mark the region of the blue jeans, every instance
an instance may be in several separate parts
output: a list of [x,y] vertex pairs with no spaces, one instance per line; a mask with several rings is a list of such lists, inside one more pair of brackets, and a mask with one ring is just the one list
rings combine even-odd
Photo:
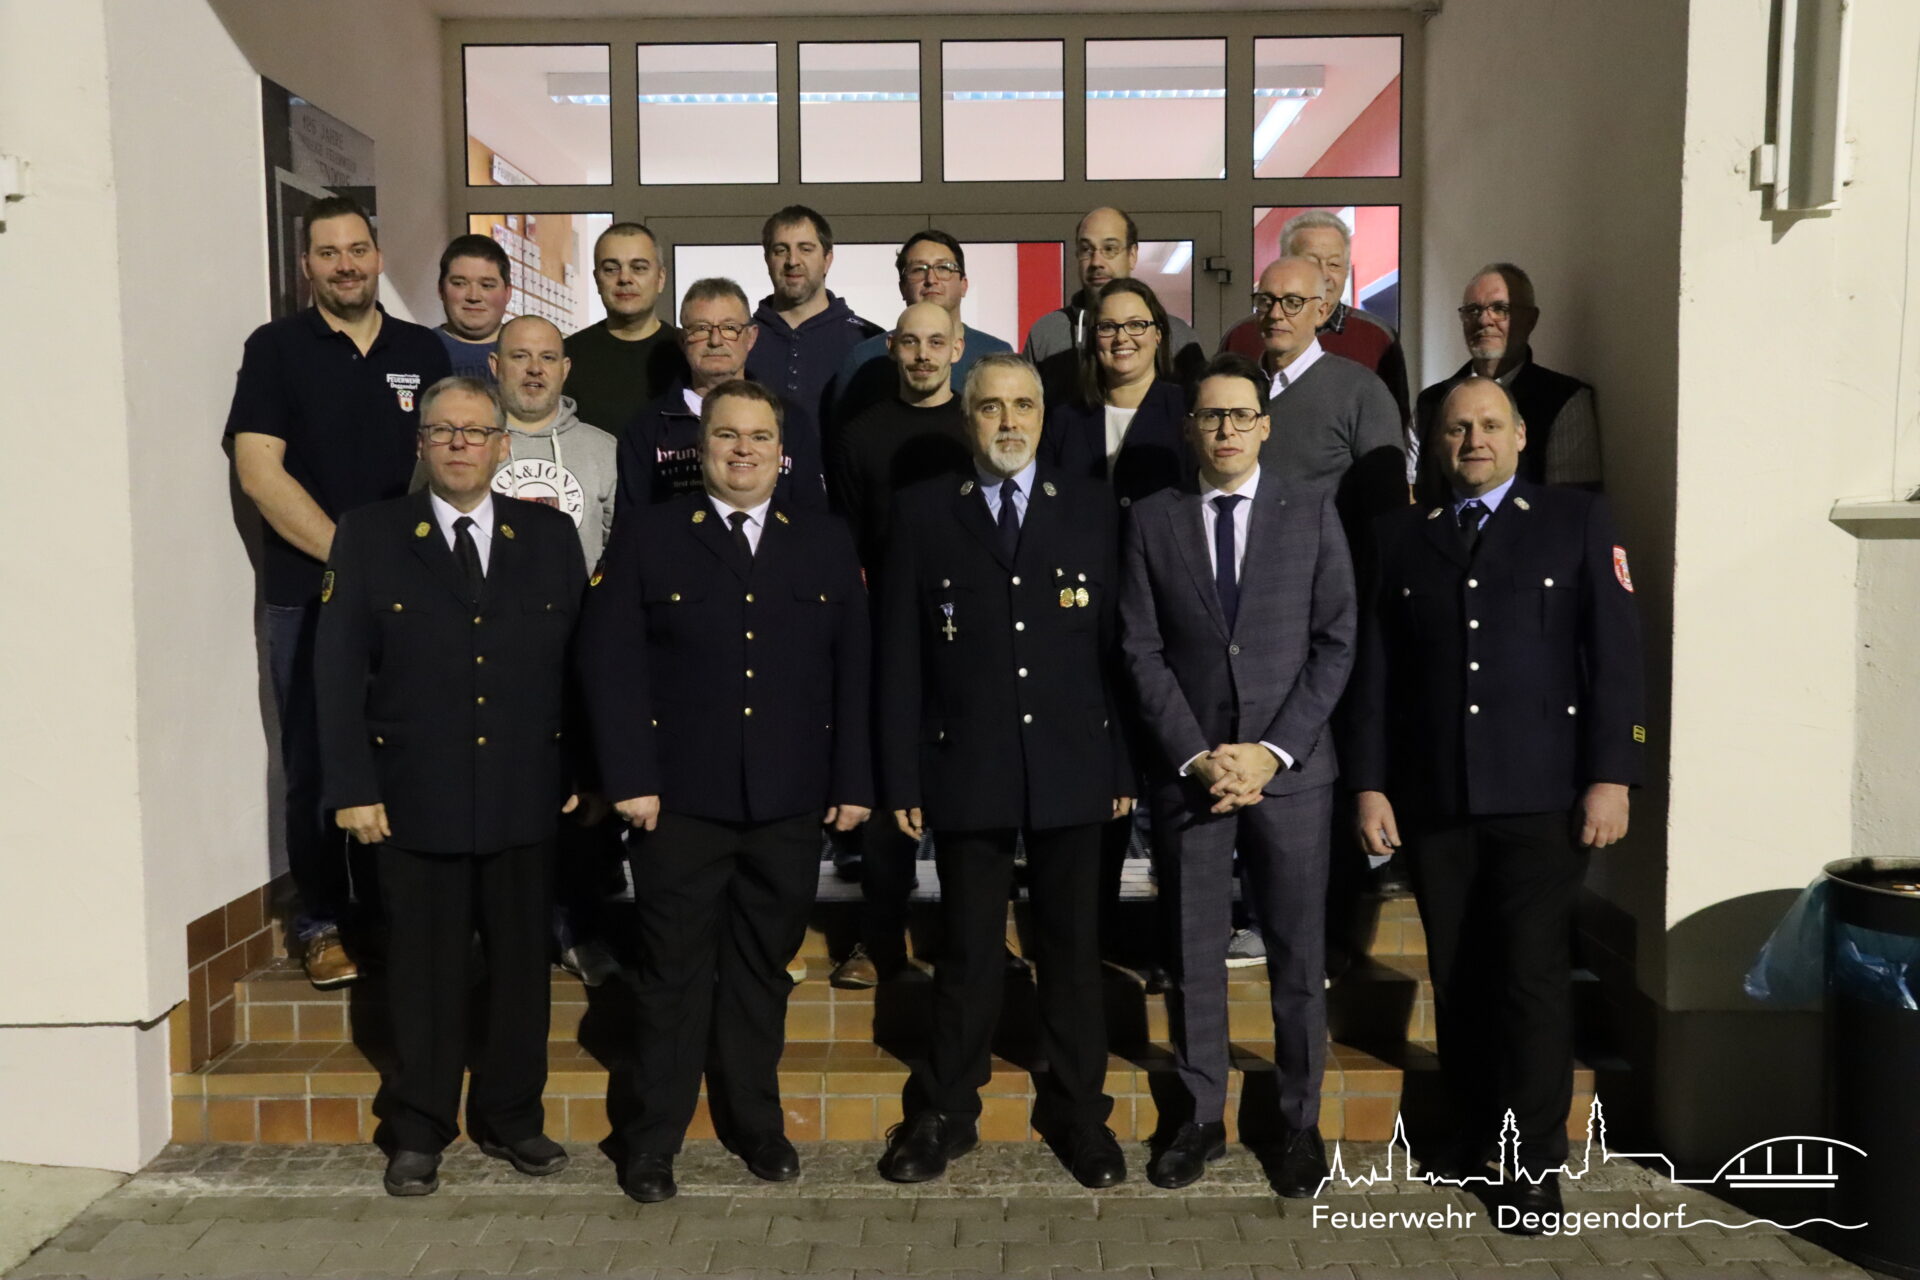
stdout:
[[317,600],[301,605],[265,605],[264,616],[271,678],[280,724],[282,766],[286,790],[284,809],[289,868],[300,898],[300,911],[293,924],[294,933],[302,942],[339,923],[350,907],[352,896],[344,833],[331,825],[321,807],[322,784],[314,671],[314,642],[321,608]]

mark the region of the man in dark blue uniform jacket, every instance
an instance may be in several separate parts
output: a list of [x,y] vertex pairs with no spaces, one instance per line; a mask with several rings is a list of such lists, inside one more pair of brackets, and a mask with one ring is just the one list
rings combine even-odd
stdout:
[[385,1185],[396,1196],[431,1193],[441,1150],[458,1135],[457,1111],[468,1046],[469,959],[476,926],[486,951],[486,1021],[468,1099],[468,1133],[485,1149],[533,1175],[557,1172],[568,1162],[564,1150],[542,1135],[548,1016],[548,952],[557,814],[574,808],[564,712],[568,648],[586,573],[572,520],[552,508],[491,493],[490,479],[508,453],[503,414],[494,390],[477,379],[454,377],[428,387],[421,400],[420,454],[429,478],[426,490],[348,512],[339,522],[323,582],[316,657],[325,806],[361,844],[375,845],[389,924],[389,1004],[396,1061],[375,1104],[391,1154]]
[[1101,824],[1131,811],[1134,782],[1113,699],[1116,647],[1115,507],[1104,486],[1037,465],[1043,397],[1037,371],[1020,356],[999,352],[977,361],[963,390],[974,458],[971,478],[937,478],[903,490],[895,504],[889,557],[881,581],[879,728],[883,799],[907,836],[933,830],[946,941],[936,967],[932,1045],[906,1088],[902,1124],[879,1165],[882,1175],[899,1183],[928,1180],[974,1145],[1003,984],[1006,907],[1017,841],[1027,850],[1039,985],[1040,1050],[1050,1069],[1038,1077],[1034,1126],[1054,1141],[1083,1185],[1105,1187],[1124,1179],[1124,1158],[1104,1122],[1110,1113],[1096,910]]
[[1369,854],[1389,855],[1403,843],[1428,940],[1440,1058],[1459,1114],[1456,1148],[1429,1168],[1456,1176],[1480,1171],[1511,1108],[1521,1138],[1513,1202],[1523,1212],[1557,1211],[1561,1201],[1553,1169],[1566,1158],[1572,1063],[1569,933],[1589,854],[1626,834],[1629,788],[1641,780],[1643,660],[1628,559],[1604,499],[1590,492],[1537,485],[1515,476],[1527,429],[1506,387],[1477,376],[1459,384],[1440,406],[1432,453],[1452,495],[1446,503],[1400,511],[1382,520],[1343,761],[1357,800],[1357,836]]
[[703,1068],[717,1132],[759,1178],[780,1181],[798,1176],[798,1156],[786,1137],[777,1076],[791,979],[784,968],[800,946],[818,877],[823,824],[850,831],[871,807],[869,619],[853,543],[843,524],[824,513],[787,505],[774,497],[781,456],[779,397],[757,384],[738,379],[713,388],[702,401],[705,492],[625,513],[589,596],[579,654],[604,789],[627,822],[641,945],[633,1119],[624,1126],[626,1191],[643,1203],[675,1195],[672,1165],[696,1108]]

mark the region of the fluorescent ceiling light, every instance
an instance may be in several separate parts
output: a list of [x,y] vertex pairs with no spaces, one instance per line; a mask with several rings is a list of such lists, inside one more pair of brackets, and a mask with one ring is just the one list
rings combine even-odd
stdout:
[[1302,97],[1278,97],[1256,127],[1254,138],[1254,168],[1256,172],[1266,160],[1284,134],[1298,118],[1310,99]]
[[1192,241],[1181,241],[1176,243],[1159,270],[1160,274],[1169,276],[1181,273],[1190,263],[1193,253]]

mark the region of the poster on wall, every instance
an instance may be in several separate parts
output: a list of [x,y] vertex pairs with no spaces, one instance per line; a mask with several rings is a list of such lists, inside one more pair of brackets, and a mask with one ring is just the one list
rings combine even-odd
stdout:
[[262,78],[263,117],[272,314],[276,319],[293,314],[311,303],[307,283],[300,269],[306,210],[314,201],[330,195],[345,195],[357,201],[378,224],[373,140],[269,79]]

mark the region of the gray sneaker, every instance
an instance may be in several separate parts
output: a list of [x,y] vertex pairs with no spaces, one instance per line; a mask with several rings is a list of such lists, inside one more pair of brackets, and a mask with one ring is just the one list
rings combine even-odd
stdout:
[[1258,931],[1250,929],[1238,929],[1233,932],[1226,954],[1225,966],[1232,969],[1264,965],[1266,961],[1266,950],[1263,937]]

